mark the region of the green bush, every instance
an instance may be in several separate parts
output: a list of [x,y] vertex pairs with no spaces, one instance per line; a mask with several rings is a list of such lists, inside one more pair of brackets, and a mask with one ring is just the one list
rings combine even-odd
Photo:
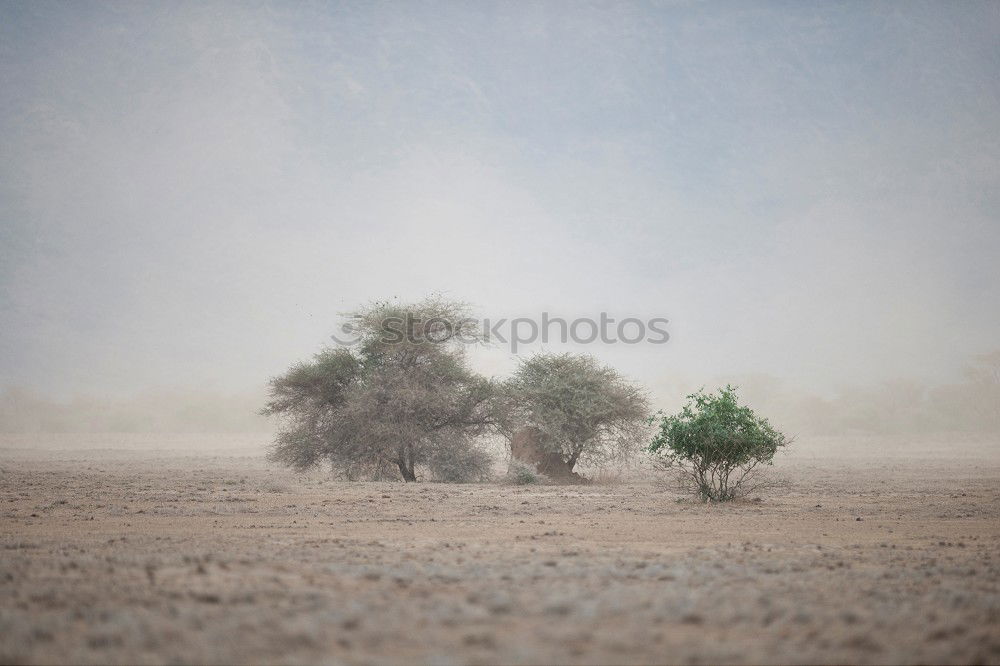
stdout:
[[790,443],[787,438],[749,408],[739,404],[735,388],[728,385],[714,394],[700,391],[687,397],[689,401],[678,415],[661,416],[658,433],[647,449],[666,467],[677,470],[682,480],[706,501],[728,501],[751,492],[760,486],[759,472],[762,465],[770,465],[778,449]]

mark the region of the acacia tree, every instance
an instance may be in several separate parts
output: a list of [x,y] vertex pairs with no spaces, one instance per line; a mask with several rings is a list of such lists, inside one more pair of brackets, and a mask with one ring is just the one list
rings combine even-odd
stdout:
[[573,471],[577,463],[601,464],[610,460],[627,458],[647,435],[648,406],[646,396],[640,388],[625,379],[613,368],[600,365],[592,356],[567,354],[539,354],[522,362],[513,377],[503,385],[503,395],[498,412],[500,431],[509,439],[513,456],[535,465],[539,471],[557,480],[569,481],[582,480]]
[[416,481],[418,465],[427,465],[433,475],[444,480],[472,480],[487,473],[490,459],[476,444],[475,437],[492,423],[490,406],[495,386],[469,369],[460,342],[481,339],[481,331],[464,304],[438,299],[430,299],[411,305],[376,303],[351,314],[350,324],[360,343],[353,349],[328,349],[316,355],[311,362],[298,364],[270,382],[270,399],[262,413],[281,417],[283,423],[269,457],[301,471],[327,461],[350,478],[362,475],[385,479],[397,473],[404,481]]

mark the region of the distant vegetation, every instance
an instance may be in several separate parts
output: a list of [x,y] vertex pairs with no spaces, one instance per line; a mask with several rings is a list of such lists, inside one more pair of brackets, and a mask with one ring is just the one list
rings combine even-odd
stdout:
[[265,393],[227,394],[205,390],[151,390],[126,399],[99,399],[82,396],[66,401],[54,401],[24,390],[8,389],[0,394],[0,432],[11,433],[260,433],[272,431],[274,427],[257,412]]
[[[492,460],[482,445],[483,438],[496,433],[506,438],[512,458],[507,478],[511,483],[586,482],[575,470],[579,463],[594,469],[609,462],[627,462],[644,442],[655,460],[680,472],[703,499],[727,501],[755,489],[759,473],[790,440],[749,407],[738,402],[735,389],[729,386],[714,394],[697,392],[677,415],[660,418],[651,445],[646,392],[591,356],[568,354],[538,354],[522,361],[512,377],[503,382],[475,375],[466,362],[463,343],[483,339],[479,324],[463,304],[432,298],[412,305],[376,303],[352,314],[357,346],[325,350],[271,381],[271,397],[262,413],[280,418],[280,428],[270,458],[302,471],[325,463],[348,479],[425,479],[456,482],[480,481],[491,477]],[[954,430],[993,432],[1000,430],[1000,353],[978,357],[961,385],[928,389],[895,383],[875,392],[853,392],[833,400],[782,391],[779,383],[764,377],[750,379],[750,403],[797,433],[871,432],[876,433]]]
[[[363,340],[357,347],[325,350],[272,381],[265,414],[279,419],[279,433],[272,457],[299,469],[328,462],[347,478],[424,478],[443,481],[473,481],[488,478],[493,463],[480,443],[484,435],[503,434],[517,456],[533,464],[537,472],[559,482],[579,480],[575,470],[627,459],[644,439],[643,417],[647,409],[645,392],[587,355],[541,354],[524,360],[511,378],[500,383],[478,376],[467,366],[461,345],[454,338],[475,339],[481,333],[463,305],[437,298],[411,305],[376,304],[358,311],[352,321]],[[1000,433],[1000,350],[972,358],[959,381],[935,387],[903,379],[874,386],[849,388],[830,398],[790,388],[777,378],[761,375],[734,378],[746,403],[795,435],[920,434],[937,432]],[[275,423],[258,412],[264,395],[172,390],[149,391],[127,399],[76,398],[58,402],[21,389],[9,388],[0,394],[0,433],[273,433]],[[381,327],[389,316],[404,318],[411,314],[408,336],[445,336],[434,344],[386,344]],[[444,330],[440,321],[463,322],[461,330]],[[436,319],[439,324],[416,330],[417,323]]]
[[[463,343],[482,339],[482,332],[464,305],[439,298],[408,305],[374,304],[351,315],[359,343],[353,347],[326,350],[271,381],[271,398],[263,413],[280,418],[281,426],[270,458],[301,471],[326,463],[346,477],[415,481],[419,477],[456,482],[481,480],[489,476],[492,461],[480,444],[482,436],[496,433],[508,438],[514,460],[531,465],[540,480],[547,477],[560,482],[584,481],[572,471],[579,461],[599,462],[627,458],[648,436],[646,395],[611,368],[601,365],[589,356],[541,354],[523,362],[514,377],[503,383],[475,375],[467,365]],[[515,479],[525,476],[512,468]]]
[[[764,375],[724,377],[716,382],[738,384],[747,403],[798,435],[840,435],[847,434],[900,435],[942,432],[1000,434],[1000,350],[971,358],[958,382],[935,385],[900,379],[878,385],[848,387],[831,397],[823,397],[794,388],[776,377]],[[265,393],[226,394],[204,390],[161,390],[145,392],[126,399],[98,399],[84,395],[60,402],[23,389],[9,388],[0,393],[0,433],[128,432],[139,433],[257,433],[273,431],[272,423],[257,413]],[[678,399],[695,387],[683,386],[676,391]]]
[[857,386],[844,388],[832,397],[822,397],[788,386],[778,378],[762,375],[727,378],[738,384],[746,402],[793,433],[816,435],[870,434],[877,435],[907,435],[939,432],[1000,433],[1000,350],[991,353],[974,356],[962,371],[960,380],[950,384],[931,385],[911,380],[899,379],[872,386]]

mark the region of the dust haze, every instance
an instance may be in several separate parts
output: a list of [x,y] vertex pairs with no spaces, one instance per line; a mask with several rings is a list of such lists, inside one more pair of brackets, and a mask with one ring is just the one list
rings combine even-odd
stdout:
[[[1000,4],[993,2],[538,2],[0,2],[0,545],[0,663],[1000,663],[1000,96]],[[629,458],[567,470],[580,485],[557,485],[537,468],[520,480],[510,442],[486,413],[474,435],[485,465],[478,483],[445,483],[417,456],[399,481],[383,459],[363,482],[332,464],[290,469],[274,453],[275,442],[329,446],[334,436],[296,439],[262,410],[280,385],[324,349],[357,372],[375,357],[335,342],[350,314],[379,303],[412,304],[430,297],[467,305],[479,320],[667,320],[665,344],[557,340],[467,345],[456,385],[501,391],[531,359],[587,354],[635,389],[646,415],[678,413],[691,392],[728,385],[792,442],[767,468],[767,485],[730,503],[701,502],[664,475],[642,441]]]
[[[996,221],[1000,188],[1000,86],[996,78],[998,11],[992,3],[851,6],[573,4],[446,6],[342,3],[328,6],[192,3],[7,3],[1,12],[0,241],[0,385],[59,401],[129,399],[148,390],[262,391],[263,380],[328,343],[343,311],[377,298],[416,299],[437,291],[471,302],[483,317],[661,316],[670,319],[671,344],[595,351],[667,398],[720,376],[769,375],[827,398],[853,387],[903,379],[931,385],[955,382],[974,357],[1000,348],[1000,226]],[[501,349],[477,360],[486,374],[508,373],[514,361]]]

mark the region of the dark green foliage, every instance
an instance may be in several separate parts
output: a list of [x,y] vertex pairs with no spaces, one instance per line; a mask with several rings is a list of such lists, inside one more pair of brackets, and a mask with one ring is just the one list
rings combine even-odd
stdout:
[[679,414],[661,417],[658,432],[648,449],[667,467],[679,470],[683,478],[694,485],[700,496],[705,500],[728,501],[757,488],[757,475],[760,465],[770,465],[778,449],[789,444],[787,438],[749,408],[739,404],[734,386],[727,386],[714,394],[700,391],[687,397],[689,401]]

